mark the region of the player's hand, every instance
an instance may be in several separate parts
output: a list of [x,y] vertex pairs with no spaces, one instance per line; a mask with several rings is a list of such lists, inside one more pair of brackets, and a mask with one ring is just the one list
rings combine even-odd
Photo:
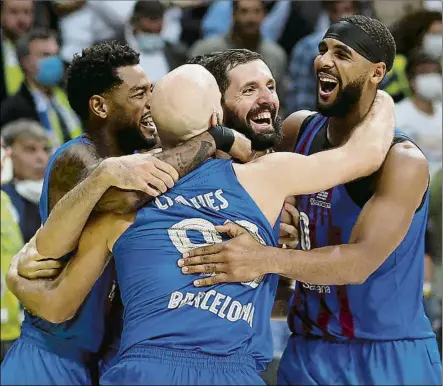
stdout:
[[[292,203],[286,202],[283,209],[281,221],[280,226],[280,232],[279,245],[291,249],[295,249],[299,242],[299,236],[300,216],[298,211]],[[294,203],[295,205],[295,200],[292,200]]]
[[179,174],[172,166],[148,154],[136,154],[132,155],[119,157],[112,157],[105,160],[99,166],[100,169],[101,181],[108,186],[113,186],[125,190],[131,190],[142,191],[153,197],[157,197],[174,186],[175,182],[179,180]]
[[368,173],[376,171],[381,166],[391,146],[394,134],[395,124],[395,111],[393,99],[384,91],[379,90],[372,106],[370,110],[362,122],[356,126],[347,144],[351,145],[356,156],[365,161],[368,166]]
[[247,163],[268,153],[268,151],[257,151],[252,149],[250,140],[248,139],[242,134],[234,130],[235,141],[234,142],[229,153],[231,157],[242,163]]
[[64,267],[64,263],[57,259],[49,259],[39,254],[36,245],[36,234],[31,239],[18,253],[18,262],[17,271],[18,275],[24,278],[32,280],[37,279],[51,279],[57,277]]
[[225,233],[234,239],[218,244],[197,248],[184,254],[182,259],[178,260],[178,266],[182,268],[182,273],[186,274],[217,273],[213,276],[199,279],[194,281],[194,285],[198,287],[214,285],[215,284],[229,282],[249,282],[261,276],[266,273],[265,263],[268,250],[267,247],[260,244],[242,227],[234,223],[229,223],[225,225],[216,227],[218,233]]

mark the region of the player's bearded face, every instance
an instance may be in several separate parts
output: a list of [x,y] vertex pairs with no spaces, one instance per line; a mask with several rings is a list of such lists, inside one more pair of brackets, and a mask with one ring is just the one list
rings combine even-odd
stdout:
[[265,150],[273,147],[280,142],[282,135],[282,120],[280,116],[278,116],[276,107],[270,103],[250,110],[244,118],[239,116],[234,109],[231,109],[224,105],[224,124],[228,127],[232,128],[241,133],[251,140],[251,145],[254,150]]
[[357,78],[344,86],[340,77],[323,68],[317,74],[317,110],[323,115],[329,117],[345,117],[360,100],[362,95],[365,83],[365,77],[363,76]]
[[148,150],[152,148],[157,144],[157,140],[153,133],[156,132],[154,123],[149,112],[145,112],[139,121],[135,120],[134,117],[129,116],[126,114],[121,114],[117,119],[115,124],[116,130],[116,140],[118,141],[120,148],[124,154],[132,154],[136,151],[143,150]]

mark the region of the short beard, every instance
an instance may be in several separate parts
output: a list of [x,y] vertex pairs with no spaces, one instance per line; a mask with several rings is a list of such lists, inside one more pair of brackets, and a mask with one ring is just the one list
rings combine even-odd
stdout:
[[120,128],[116,133],[116,137],[115,138],[122,153],[128,155],[132,154],[137,151],[145,150],[149,150],[157,145],[157,141],[155,137],[149,138],[145,138],[142,134],[139,128],[129,127],[124,128]]
[[[365,77],[360,77],[347,85],[345,88],[339,90],[335,101],[330,105],[325,106],[321,104],[318,93],[317,94],[317,111],[324,116],[329,117],[333,117],[342,118],[348,115],[354,106],[360,101],[363,92]],[[340,83],[337,87],[341,87]]]
[[273,131],[268,133],[263,133],[255,132],[249,124],[237,116],[234,111],[231,110],[224,106],[224,125],[235,130],[244,135],[250,140],[252,149],[257,151],[261,151],[273,148],[282,140],[282,127],[283,121],[281,117],[277,115],[273,119]]

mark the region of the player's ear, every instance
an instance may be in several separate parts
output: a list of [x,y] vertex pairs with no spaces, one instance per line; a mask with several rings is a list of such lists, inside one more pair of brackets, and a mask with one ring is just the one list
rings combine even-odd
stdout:
[[89,102],[89,106],[94,115],[103,119],[106,119],[108,114],[108,107],[105,98],[99,95],[94,95],[90,98]]
[[384,77],[386,73],[386,64],[382,62],[375,64],[374,69],[373,67],[373,72],[372,76],[370,80],[374,85],[376,85],[380,84]]

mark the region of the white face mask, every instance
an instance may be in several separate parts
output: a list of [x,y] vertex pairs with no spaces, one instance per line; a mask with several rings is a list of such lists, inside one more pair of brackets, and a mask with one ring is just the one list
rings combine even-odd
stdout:
[[428,74],[421,74],[416,76],[414,81],[415,85],[415,90],[418,95],[425,100],[430,101],[442,101],[442,75],[437,73],[430,73]]
[[442,41],[442,36],[438,34],[427,34],[424,36],[423,43],[423,51],[428,55],[434,58],[438,59],[442,57],[443,50]]
[[24,180],[15,182],[15,187],[18,194],[29,201],[37,205],[39,202],[43,187],[43,180]]
[[139,50],[143,52],[151,52],[161,50],[164,48],[165,44],[161,34],[147,33],[140,32],[135,35]]

